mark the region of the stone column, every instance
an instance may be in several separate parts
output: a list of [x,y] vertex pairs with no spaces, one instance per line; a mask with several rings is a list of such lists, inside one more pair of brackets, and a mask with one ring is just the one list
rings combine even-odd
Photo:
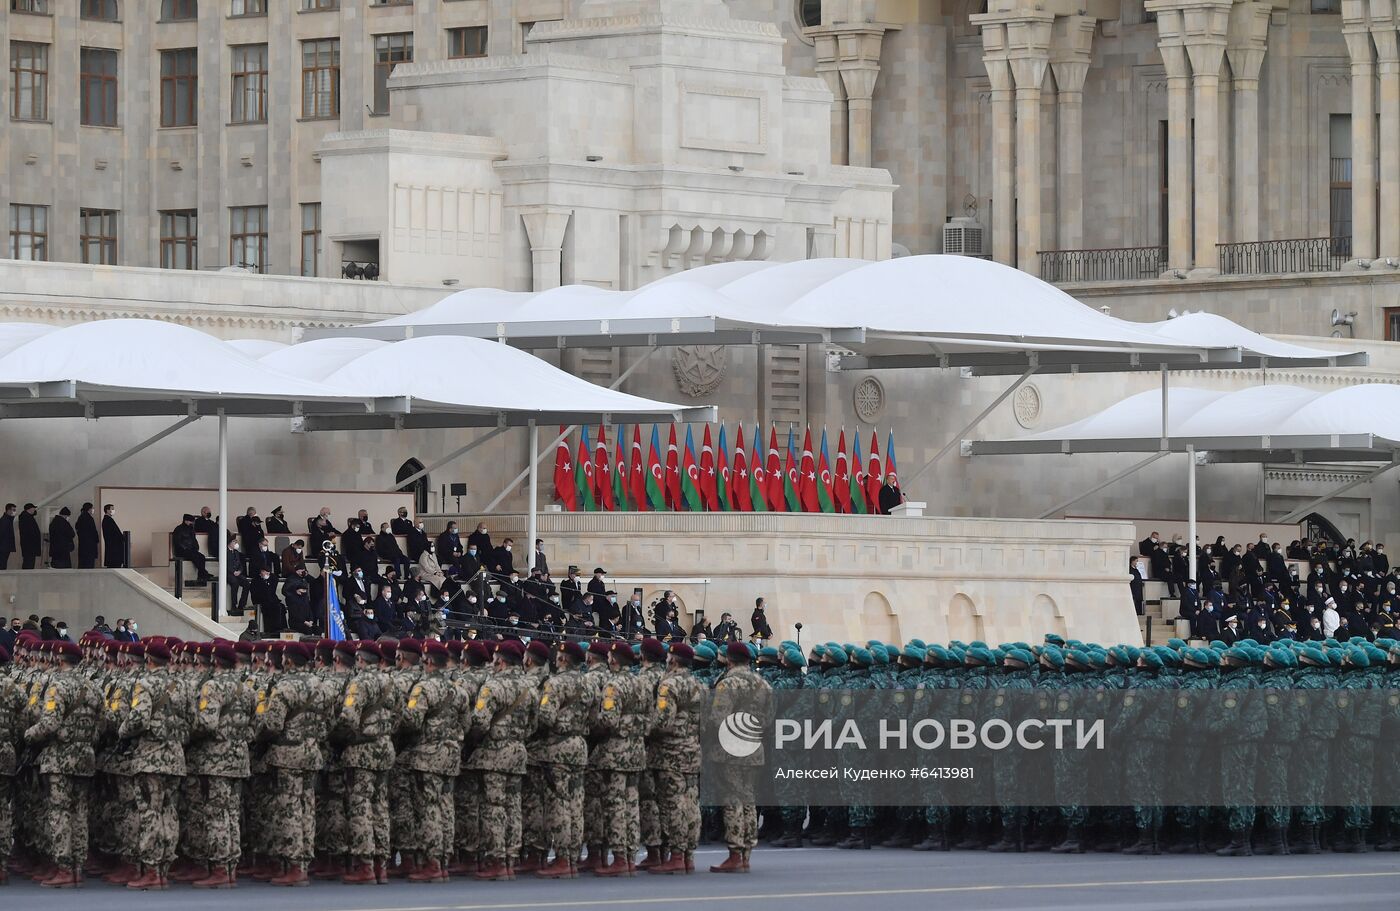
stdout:
[[1233,216],[1231,241],[1235,243],[1260,240],[1259,131],[1259,74],[1264,54],[1271,9],[1268,4],[1256,2],[1237,3],[1231,10],[1230,37],[1227,52],[1232,78],[1234,165],[1231,183],[1233,192]]
[[1015,174],[1017,209],[1016,266],[1022,270],[1038,275],[1038,257],[1042,230],[1040,154],[1041,130],[1041,89],[1049,59],[1028,57],[1010,60],[1010,64],[1015,82],[1016,146],[1016,163]]
[[816,70],[826,83],[833,96],[831,110],[832,164],[848,165],[848,111],[845,89],[838,63],[838,51],[836,34],[813,29],[807,31],[814,39],[817,60]]
[[559,287],[562,280],[562,247],[565,233],[572,210],[553,206],[538,206],[522,210],[521,214],[530,244],[533,270],[532,290],[537,292]]
[[[1380,169],[1380,207],[1378,223],[1378,256],[1384,258],[1400,257],[1400,170],[1394,160],[1400,143],[1400,57],[1397,53],[1397,35],[1393,25],[1388,23],[1382,26],[1373,24],[1372,33],[1377,53],[1380,90],[1380,122],[1379,145],[1383,165]],[[1353,162],[1357,156],[1353,149]]]
[[1190,68],[1185,48],[1181,41],[1181,11],[1173,9],[1158,9],[1159,45],[1167,78],[1168,94],[1168,238],[1168,266],[1175,270],[1189,270],[1193,254],[1191,246],[1192,228],[1191,203],[1192,198],[1191,137],[1191,87]]
[[[1375,200],[1376,182],[1374,95],[1375,57],[1369,30],[1363,20],[1359,23],[1347,21],[1344,31],[1351,63],[1352,112],[1351,117],[1352,255],[1355,260],[1371,260],[1377,257]],[[1359,11],[1364,16],[1364,7]]]
[[985,59],[991,86],[991,100],[993,120],[993,210],[992,215],[993,257],[995,261],[1015,266],[1016,258],[1015,142],[1014,121],[1014,94],[1010,67],[1005,59]]
[[1061,249],[1083,248],[1083,207],[1084,185],[1083,162],[1083,87],[1090,61],[1089,50],[1096,23],[1092,17],[1070,16],[1056,19],[1053,27],[1050,63],[1055,80],[1058,124],[1057,150],[1056,199],[1058,207],[1058,232],[1057,247]]
[[840,74],[846,92],[848,115],[847,139],[848,143],[848,165],[856,167],[870,167],[872,158],[872,96],[879,70],[877,66],[859,65],[842,69]]
[[1193,72],[1194,95],[1195,229],[1195,271],[1199,274],[1212,274],[1218,271],[1221,211],[1220,202],[1220,73],[1226,48],[1231,0],[1195,3],[1183,9],[1183,39]]

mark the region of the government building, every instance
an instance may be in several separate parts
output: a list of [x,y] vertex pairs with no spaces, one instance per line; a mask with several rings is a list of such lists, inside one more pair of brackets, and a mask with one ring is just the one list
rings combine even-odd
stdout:
[[[0,263],[0,321],[61,324],[134,316],[180,322],[226,339],[280,341],[420,310],[466,288],[541,291],[573,284],[623,291],[709,264],[944,254],[980,257],[1025,271],[1111,316],[1151,323],[1202,309],[1274,337],[1370,354],[1367,368],[1188,372],[1172,382],[1221,390],[1278,382],[1317,388],[1400,380],[1400,198],[1400,13],[1389,0],[1116,0],[728,0],[4,0],[0,21],[8,115],[0,129],[0,200],[8,245]],[[831,637],[1030,638],[1036,628],[1081,631],[1111,615],[1103,639],[1134,634],[1125,568],[1131,542],[1186,515],[1184,463],[1168,457],[1044,520],[1032,519],[1133,462],[1119,455],[972,457],[958,454],[957,436],[1010,382],[946,369],[834,372],[824,345],[753,345],[563,349],[547,358],[582,378],[665,401],[718,406],[722,422],[893,433],[906,478],[954,442],[954,452],[905,488],[936,519],[812,517],[544,516],[541,527],[562,562],[631,566],[649,596],[669,571],[688,608],[734,609],[756,588],[778,603],[780,619],[821,616]],[[385,491],[469,441],[468,431],[294,433],[252,420],[234,422],[230,485],[243,490]],[[40,497],[162,429],[161,420],[0,422],[0,497],[20,503]],[[1312,463],[1210,466],[1199,473],[1201,514],[1239,541],[1368,469]],[[506,432],[414,487],[419,512],[470,523],[490,506],[500,528],[523,534],[525,439]],[[1008,438],[1070,422],[1158,383],[1156,374],[1034,376],[975,428],[974,438]],[[211,487],[214,428],[203,420],[77,489],[72,500],[101,500],[104,490]],[[1386,474],[1318,507],[1311,529],[1400,546],[1400,491]],[[496,381],[461,364],[463,383]]]

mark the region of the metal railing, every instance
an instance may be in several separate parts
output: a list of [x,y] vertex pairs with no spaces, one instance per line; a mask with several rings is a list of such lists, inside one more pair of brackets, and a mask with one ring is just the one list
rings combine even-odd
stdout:
[[1141,247],[1071,250],[1040,251],[1040,277],[1050,283],[1126,281],[1157,278],[1166,267],[1168,249],[1164,246],[1147,246]]
[[1350,237],[1322,237],[1223,244],[1217,245],[1220,273],[1228,275],[1263,275],[1339,271],[1351,257],[1352,242]]

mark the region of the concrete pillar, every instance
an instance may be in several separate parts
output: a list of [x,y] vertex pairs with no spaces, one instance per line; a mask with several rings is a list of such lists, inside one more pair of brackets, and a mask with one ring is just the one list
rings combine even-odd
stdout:
[[833,95],[831,111],[832,163],[839,165],[849,164],[848,141],[848,109],[843,80],[840,71],[834,68],[819,71],[819,75],[825,80]]
[[1015,171],[1014,94],[1010,67],[1004,59],[986,59],[986,65],[991,84],[991,100],[993,120],[993,194],[992,219],[993,258],[997,262],[1014,265],[1016,261],[1015,237],[1016,206],[1014,177]]
[[1083,171],[1083,89],[1090,61],[1090,47],[1096,22],[1086,15],[1056,18],[1053,28],[1050,62],[1056,85],[1057,149],[1057,163],[1055,196],[1058,208],[1058,234],[1056,246],[1061,249],[1078,249],[1084,247],[1083,220],[1084,176]]
[[[1191,206],[1192,192],[1190,95],[1191,82],[1185,49],[1179,45],[1161,47],[1167,77],[1168,93],[1168,264],[1172,269],[1188,270],[1193,262]],[[1159,25],[1164,14],[1159,13]]]
[[532,289],[537,292],[559,287],[562,279],[562,249],[565,232],[573,210],[552,206],[538,206],[523,210],[521,214],[531,248],[533,279]]
[[1378,223],[1378,256],[1384,258],[1400,257],[1400,167],[1395,155],[1400,147],[1400,57],[1397,53],[1397,35],[1392,24],[1381,27],[1373,27],[1372,34],[1376,46],[1380,89],[1380,122],[1379,147],[1382,158],[1380,170],[1380,207]]
[[1350,23],[1344,28],[1351,64],[1352,113],[1351,117],[1352,199],[1352,255],[1355,260],[1371,260],[1377,257],[1375,196],[1376,188],[1374,95],[1375,57],[1369,31],[1363,22],[1358,26]]
[[1017,210],[1016,266],[1022,270],[1038,275],[1038,259],[1042,229],[1040,155],[1041,131],[1041,88],[1048,63],[1046,58],[1018,58],[1010,62],[1016,86],[1015,93],[1016,138],[1015,175]]
[[1266,2],[1237,3],[1231,10],[1230,35],[1227,53],[1231,72],[1232,106],[1234,113],[1233,135],[1232,212],[1231,242],[1256,241],[1260,239],[1259,74],[1264,58],[1271,8]]
[[847,132],[848,152],[848,165],[858,167],[870,167],[872,158],[872,97],[879,70],[877,65],[863,64],[844,68],[840,72],[847,100],[848,124]]
[[1187,48],[1193,69],[1195,120],[1194,154],[1196,191],[1194,195],[1195,229],[1194,257],[1195,271],[1199,273],[1218,271],[1218,253],[1220,214],[1219,74],[1225,48],[1223,43],[1190,43]]

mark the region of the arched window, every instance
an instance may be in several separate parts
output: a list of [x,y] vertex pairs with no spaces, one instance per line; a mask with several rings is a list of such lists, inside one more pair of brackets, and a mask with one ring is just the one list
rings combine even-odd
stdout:
[[397,489],[404,492],[412,492],[414,496],[415,513],[425,513],[428,509],[428,500],[429,480],[426,474],[407,484],[402,483],[407,479],[423,471],[424,467],[422,463],[416,459],[410,458],[399,469],[396,476],[396,480],[400,485]]
[[814,27],[821,24],[821,0],[797,0],[799,20],[804,27]]
[[1344,546],[1346,537],[1330,520],[1318,513],[1311,513],[1303,521],[1307,540],[1329,542],[1338,547]]

